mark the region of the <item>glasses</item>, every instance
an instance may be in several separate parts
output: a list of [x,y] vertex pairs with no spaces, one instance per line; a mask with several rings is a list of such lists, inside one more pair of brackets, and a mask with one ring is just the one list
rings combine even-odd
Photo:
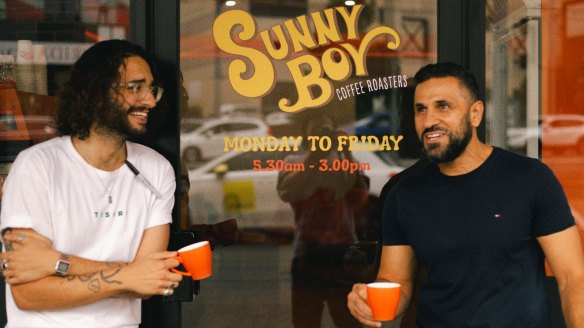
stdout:
[[124,88],[127,90],[132,92],[135,97],[139,100],[143,100],[149,91],[157,103],[160,100],[164,91],[162,87],[155,85],[150,86],[146,87],[144,82],[129,82],[127,83],[120,83],[115,85],[115,87],[120,88]]

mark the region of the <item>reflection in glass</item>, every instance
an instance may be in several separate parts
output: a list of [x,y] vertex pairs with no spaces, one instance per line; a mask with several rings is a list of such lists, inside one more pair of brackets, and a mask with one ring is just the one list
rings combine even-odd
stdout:
[[55,136],[54,116],[57,108],[56,97],[68,75],[70,67],[88,47],[99,40],[127,38],[130,24],[130,0],[83,0],[79,1],[0,1],[0,80],[0,141],[3,145],[0,158],[4,162],[11,162],[21,150]]
[[292,281],[292,321],[295,327],[319,327],[325,304],[336,327],[361,327],[360,323],[353,318],[346,306],[345,296],[350,292],[353,283],[370,279],[368,275],[373,267],[367,265],[367,253],[349,251],[357,241],[357,227],[367,204],[368,192],[368,180],[359,170],[353,171],[335,170],[332,166],[323,172],[315,167],[323,168],[336,161],[344,161],[357,164],[350,150],[338,151],[334,145],[329,151],[316,150],[312,152],[307,141],[308,136],[329,136],[333,138],[341,134],[330,115],[321,113],[309,114],[299,124],[302,128],[303,143],[300,151],[289,155],[285,159],[286,163],[302,164],[291,171],[281,171],[277,190],[281,199],[289,203],[294,213],[295,231],[291,269]]
[[[267,35],[272,44],[282,45],[273,29],[276,25],[288,30],[284,22],[306,15],[311,34],[316,35],[311,13],[345,5],[343,1],[314,0],[281,2],[273,1],[238,1],[230,8],[222,2],[181,1],[181,70],[185,95],[181,102],[181,160],[187,169],[189,182],[188,195],[189,225],[217,224],[233,218],[237,223],[237,243],[215,250],[217,273],[202,284],[200,297],[196,302],[183,304],[183,327],[236,325],[289,327],[293,325],[293,313],[312,313],[317,326],[330,327],[352,322],[344,309],[346,289],[353,281],[371,278],[361,276],[375,261],[378,233],[379,195],[387,180],[415,161],[419,148],[411,127],[404,126],[411,108],[407,99],[412,96],[408,80],[422,65],[436,61],[436,0],[395,1],[368,1],[358,20],[356,38],[349,41],[343,18],[338,16],[340,41],[295,52],[288,31],[284,35],[289,51],[287,58],[271,60],[276,80],[270,91],[259,97],[245,97],[237,93],[229,77],[229,67],[238,56],[220,50],[213,38],[212,27],[216,17],[230,10],[243,10],[251,15],[257,26],[255,38],[238,42],[252,49],[267,53],[259,32],[270,30]],[[271,138],[271,143],[294,145],[305,127],[296,113],[283,112],[279,104],[283,97],[296,104],[299,97],[299,86],[288,65],[289,60],[310,56],[320,63],[326,50],[336,48],[336,60],[340,59],[343,42],[357,47],[368,31],[377,26],[389,26],[399,34],[401,41],[399,49],[387,50],[388,39],[381,37],[374,39],[363,61],[368,73],[359,77],[353,70],[344,81],[332,72],[322,75],[332,83],[333,96],[327,105],[305,110],[318,112],[326,109],[334,118],[338,133],[359,137],[405,136],[398,150],[369,150],[351,151],[351,162],[364,164],[357,167],[363,174],[345,187],[330,175],[318,174],[304,185],[306,190],[315,190],[309,183],[330,183],[328,192],[316,192],[313,213],[325,213],[330,218],[300,219],[299,204],[302,198],[289,199],[281,196],[278,180],[301,169],[302,159],[307,153],[301,150],[255,151],[244,146],[248,139]],[[368,182],[363,197],[342,215],[336,209],[335,201],[348,197],[357,181]],[[329,290],[339,292],[335,297],[318,299],[323,293],[302,293],[303,282],[336,287]],[[315,99],[323,92],[316,87],[311,91]],[[361,85],[366,92],[355,94],[355,88]],[[254,75],[252,70],[243,73],[242,79]],[[236,36],[240,26],[231,31]],[[308,73],[311,69],[304,67],[301,71]]]

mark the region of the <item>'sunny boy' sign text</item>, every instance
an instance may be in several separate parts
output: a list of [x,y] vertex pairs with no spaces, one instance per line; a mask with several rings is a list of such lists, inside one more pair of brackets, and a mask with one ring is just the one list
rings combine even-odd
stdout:
[[[334,97],[334,89],[332,81],[343,81],[349,78],[354,72],[356,76],[367,76],[366,58],[368,50],[374,38],[383,35],[391,37],[386,46],[391,50],[397,49],[400,43],[400,38],[395,30],[386,26],[375,27],[365,34],[357,47],[347,41],[359,40],[358,21],[363,5],[355,5],[350,12],[343,6],[332,8],[287,20],[280,24],[259,32],[264,49],[257,49],[245,46],[245,42],[253,39],[258,35],[256,22],[250,14],[241,10],[231,10],[223,13],[217,17],[213,25],[213,35],[218,48],[227,53],[240,57],[231,61],[228,68],[228,76],[233,89],[243,96],[252,98],[266,96],[276,84],[276,74],[273,61],[284,60],[296,86],[298,97],[296,104],[290,98],[281,98],[278,103],[279,108],[286,112],[296,112],[304,109],[320,107],[330,102]],[[301,54],[303,51],[315,49],[322,46],[328,46],[319,58],[311,53]],[[346,39],[342,38],[335,12],[338,13],[347,30]],[[309,28],[309,18],[314,25],[314,33]],[[286,29],[289,40],[283,35]],[[321,92],[313,92],[316,87]],[[272,34],[276,41],[272,41]]]

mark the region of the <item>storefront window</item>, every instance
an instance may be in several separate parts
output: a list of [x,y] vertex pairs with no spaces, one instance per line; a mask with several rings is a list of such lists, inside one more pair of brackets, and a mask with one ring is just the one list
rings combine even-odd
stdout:
[[11,163],[20,151],[32,145],[56,136],[54,118],[56,107],[56,97],[68,75],[69,68],[85,50],[97,41],[109,39],[124,39],[129,38],[130,0],[73,0],[51,1],[47,0],[17,1],[0,0],[0,175],[5,177]]
[[584,95],[584,80],[581,73],[584,68],[581,54],[584,49],[584,29],[582,21],[584,14],[584,1],[554,0],[515,0],[487,0],[487,14],[488,18],[487,41],[487,112],[488,139],[491,143],[541,160],[549,166],[560,181],[568,198],[572,212],[583,236],[582,214],[584,210],[584,197],[581,191],[584,187],[584,173],[578,168],[584,160],[584,109],[581,105]]
[[488,108],[493,110],[487,110],[487,136],[491,144],[515,151],[522,154],[537,158],[539,154],[539,119],[541,111],[540,52],[540,34],[541,12],[539,3],[535,1],[487,1],[487,63],[486,67],[488,103]]
[[[20,1],[0,0],[0,200],[2,196],[2,186],[13,162],[19,152],[41,142],[48,140],[56,136],[55,116],[57,107],[57,97],[72,65],[87,48],[97,41],[114,38],[124,39],[129,37],[129,17],[130,0],[107,1],[103,0],[24,0]],[[0,311],[0,324],[6,324],[6,313],[4,307]],[[6,305],[2,296],[2,306]]]
[[584,1],[542,1],[542,22],[543,26],[541,51],[542,55],[542,123],[541,127],[542,143],[542,160],[550,166],[562,184],[567,196],[581,236],[584,236],[583,216],[584,212],[584,173],[580,168],[584,160],[584,109],[581,105],[584,100],[584,80],[581,75],[584,70],[584,62],[580,54],[584,51],[584,27],[582,19],[584,15]]
[[[182,223],[184,227],[194,227],[215,242],[214,275],[201,283],[201,296],[191,303],[183,304],[183,326],[237,326],[252,321],[256,326],[290,327],[293,321],[315,318],[325,327],[333,327],[336,320],[350,320],[346,306],[346,290],[354,281],[371,279],[379,231],[380,192],[387,180],[417,160],[419,148],[411,126],[403,124],[411,113],[411,78],[419,68],[436,60],[436,1],[428,0],[351,2],[314,0],[290,1],[192,1],[180,1],[180,52],[182,83],[180,153],[183,166],[188,172],[188,216]],[[308,154],[318,157],[319,161],[309,162]],[[296,175],[303,182],[292,182]]]

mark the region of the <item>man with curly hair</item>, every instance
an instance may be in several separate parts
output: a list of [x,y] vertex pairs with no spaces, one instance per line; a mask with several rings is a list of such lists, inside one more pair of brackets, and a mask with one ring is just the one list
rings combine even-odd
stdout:
[[[139,327],[141,315],[141,299],[156,295],[171,295],[182,276],[168,271],[179,264],[173,257],[176,253],[167,251],[172,208],[174,204],[175,175],[169,162],[150,148],[128,141],[129,136],[145,134],[149,114],[162,95],[162,88],[155,84],[152,62],[143,49],[124,40],[111,40],[97,43],[87,50],[73,66],[69,80],[62,91],[57,125],[61,136],[22,151],[15,160],[5,183],[0,222],[5,250],[1,255],[3,274],[7,285],[6,302],[9,327]],[[137,178],[137,169],[148,182]]]

